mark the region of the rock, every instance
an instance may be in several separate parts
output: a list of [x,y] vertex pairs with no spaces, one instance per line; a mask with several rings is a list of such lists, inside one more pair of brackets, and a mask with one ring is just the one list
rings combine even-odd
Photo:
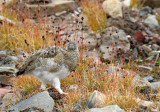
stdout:
[[122,1],[123,7],[128,8],[130,7],[131,1],[132,0],[125,0],[123,2]]
[[102,42],[101,40],[100,50],[102,54],[102,59],[105,60],[111,60],[115,58],[116,55],[117,57],[117,53],[121,51],[122,52],[128,52],[126,51],[130,50],[130,43],[126,35],[120,31],[119,30],[118,28],[114,27],[109,27],[107,28],[101,32],[101,36],[102,40],[101,38]]
[[5,51],[0,51],[0,60],[5,57],[7,56],[7,52]]
[[148,53],[152,52],[152,49],[148,46],[145,44],[141,46],[143,47],[142,48]]
[[92,50],[97,47],[96,46],[98,43],[98,41],[95,34],[93,33],[91,33],[83,39],[85,40],[83,41],[86,46],[86,47],[88,50]]
[[104,106],[106,100],[106,96],[100,92],[95,90],[90,97],[87,103],[87,107],[90,108],[100,108]]
[[11,76],[4,75],[0,75],[0,84],[6,85],[10,86],[8,85],[11,85],[11,80],[10,82]]
[[155,82],[151,83],[151,88],[154,89],[160,89],[160,82]]
[[153,69],[153,68],[141,65],[138,65],[138,67],[140,70],[149,71],[151,72]]
[[[148,101],[141,101],[138,105],[140,109],[141,107],[141,111],[153,112],[158,112],[158,108],[156,106],[154,102]],[[152,111],[153,109],[154,111]],[[155,110],[156,110],[157,111],[155,111]]]
[[149,82],[153,82],[154,78],[151,76],[147,76],[142,79],[145,79],[149,81]]
[[15,68],[11,67],[0,67],[0,73],[16,73],[17,71]]
[[122,3],[118,0],[107,0],[103,2],[102,6],[104,10],[104,12],[114,18],[120,17],[124,16],[122,14]]
[[103,108],[95,108],[87,110],[86,112],[126,112],[117,105],[110,105],[108,106],[107,106]]
[[17,104],[12,106],[9,110],[10,111],[12,111],[17,112],[22,111],[28,108],[36,107],[37,108],[42,109],[47,112],[52,112],[53,108],[55,104],[53,99],[50,97],[48,92],[46,91],[39,93],[29,98],[18,103]]
[[76,102],[73,106],[72,112],[82,112],[83,109],[81,104],[77,103]]
[[25,4],[25,7],[30,10],[30,15],[32,18],[36,18],[37,16],[37,9],[39,9],[39,13],[38,16],[42,17],[53,15],[56,13],[65,11],[69,11],[74,10],[74,5],[73,7],[74,1],[70,0],[69,1],[67,0],[55,0],[51,3],[47,4],[44,5],[43,3],[42,5],[34,4],[30,5],[32,4]]
[[146,24],[151,28],[157,28],[159,25],[158,20],[157,20],[155,15],[149,15],[144,21],[145,25]]
[[19,96],[17,96],[13,93],[8,93],[3,97],[2,102],[2,104],[0,106],[0,110],[3,111],[8,110],[9,109],[11,105],[15,105],[17,101],[21,100],[17,97]]
[[14,24],[16,23],[11,20],[3,16],[0,16],[0,23],[6,22],[7,23],[11,25],[16,25]]
[[154,50],[157,51],[160,47],[159,45],[155,44],[154,44],[150,47]]
[[149,14],[151,14],[152,10],[150,7],[146,6],[147,7],[142,7],[139,11],[139,15],[142,16]]

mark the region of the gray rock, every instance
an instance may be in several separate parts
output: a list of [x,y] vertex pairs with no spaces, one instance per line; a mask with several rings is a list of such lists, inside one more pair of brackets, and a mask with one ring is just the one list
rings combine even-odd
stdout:
[[151,14],[152,10],[150,7],[146,6],[147,7],[143,7],[143,8],[139,10],[139,15],[142,16],[149,14]]
[[126,36],[124,32],[120,31],[119,30],[118,28],[114,27],[109,27],[107,28],[101,32],[101,35],[102,41],[100,46],[100,50],[103,55],[102,58],[105,60],[110,60],[114,59],[115,56],[117,56],[117,53],[120,49],[125,52],[129,50],[130,50],[130,43],[127,36]]
[[154,89],[160,89],[160,82],[155,82],[151,83],[151,88]]
[[96,46],[98,43],[98,41],[95,34],[94,33],[90,33],[89,35],[85,37],[83,42],[84,42],[85,45],[86,43],[86,48],[89,50],[94,50],[92,49],[96,48]]
[[90,97],[87,103],[87,107],[90,108],[99,108],[104,106],[106,100],[106,96],[100,92],[95,90],[91,96]]
[[55,104],[53,99],[50,97],[48,92],[46,91],[39,93],[33,96],[28,99],[22,101],[17,104],[12,106],[9,110],[10,111],[18,112],[24,110],[28,108],[36,107],[37,108],[42,109],[47,112],[52,112],[53,108]]
[[159,45],[155,44],[153,44],[151,48],[152,48],[152,49],[157,51],[160,47]]
[[145,44],[141,46],[143,47],[142,48],[148,53],[152,52],[152,49],[148,46]]
[[145,23],[151,28],[157,28],[159,25],[158,20],[157,20],[155,15],[150,15],[144,20],[144,24]]
[[103,108],[95,108],[87,110],[86,112],[126,112],[117,105],[110,105],[108,106],[107,106]]
[[149,81],[149,82],[153,82],[154,78],[151,76],[147,76],[142,79],[145,79]]

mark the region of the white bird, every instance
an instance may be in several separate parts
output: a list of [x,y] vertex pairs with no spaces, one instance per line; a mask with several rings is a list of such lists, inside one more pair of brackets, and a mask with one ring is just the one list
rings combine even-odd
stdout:
[[69,42],[66,48],[60,47],[49,47],[44,49],[38,50],[30,55],[30,56],[26,58],[26,59],[20,68],[16,75],[27,74],[32,74],[35,76],[42,82],[41,87],[43,90],[44,88],[45,90],[47,82],[48,84],[50,81],[55,88],[60,94],[68,94],[64,92],[63,92],[60,86],[60,79],[62,79],[68,76],[71,72],[75,70],[78,64],[80,59],[79,52],[78,48],[75,42]]

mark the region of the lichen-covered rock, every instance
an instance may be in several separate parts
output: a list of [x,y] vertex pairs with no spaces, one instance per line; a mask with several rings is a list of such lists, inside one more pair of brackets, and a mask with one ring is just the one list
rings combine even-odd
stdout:
[[118,53],[116,52],[121,50],[123,53],[123,51],[125,52],[129,50],[130,50],[130,43],[127,36],[126,36],[124,32],[119,30],[118,28],[114,27],[109,27],[107,28],[101,32],[102,42],[101,40],[100,50],[102,54],[102,59],[105,60],[110,60],[114,59],[117,54]]
[[122,17],[123,16],[122,13],[122,3],[118,0],[107,0],[103,2],[102,6],[105,12],[106,13],[112,17],[116,18],[117,17]]

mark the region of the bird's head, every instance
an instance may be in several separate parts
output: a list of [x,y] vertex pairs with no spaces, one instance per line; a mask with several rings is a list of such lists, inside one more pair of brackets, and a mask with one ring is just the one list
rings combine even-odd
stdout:
[[71,41],[70,41],[67,46],[66,49],[70,51],[78,51],[78,48],[75,42]]

